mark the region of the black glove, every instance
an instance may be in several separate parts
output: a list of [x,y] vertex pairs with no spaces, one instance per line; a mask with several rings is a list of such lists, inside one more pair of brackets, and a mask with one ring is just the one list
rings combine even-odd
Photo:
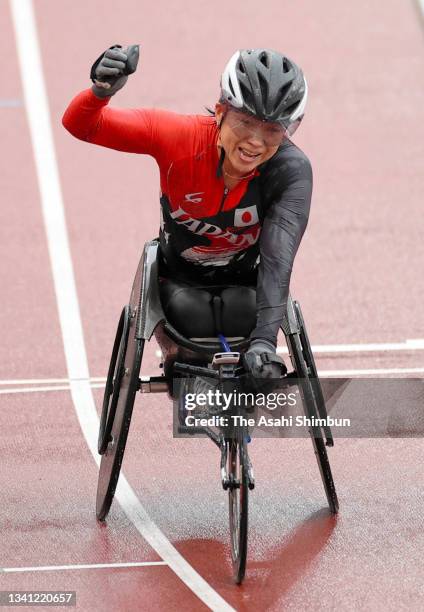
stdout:
[[128,79],[128,75],[134,73],[137,67],[139,56],[139,45],[134,45],[124,48],[119,45],[114,45],[104,52],[99,57],[93,65],[90,72],[90,77],[94,84],[91,89],[95,95],[100,98],[110,97],[123,87]]
[[269,341],[260,339],[256,339],[251,342],[249,349],[243,356],[244,366],[248,374],[255,378],[264,379],[279,379],[287,373],[287,369],[282,359],[276,353],[275,346]]

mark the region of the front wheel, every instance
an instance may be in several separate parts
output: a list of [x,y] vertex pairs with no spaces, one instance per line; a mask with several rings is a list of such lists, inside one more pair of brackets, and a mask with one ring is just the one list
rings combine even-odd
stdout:
[[229,502],[229,520],[231,543],[231,548],[234,578],[237,584],[240,584],[244,578],[246,566],[248,534],[248,493],[249,489],[247,472],[244,460],[244,445],[247,443],[243,440],[232,439],[227,441],[228,447]]

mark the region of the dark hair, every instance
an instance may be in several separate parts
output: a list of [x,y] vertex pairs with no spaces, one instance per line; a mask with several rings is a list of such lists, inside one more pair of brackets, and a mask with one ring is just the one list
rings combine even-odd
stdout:
[[[214,117],[216,113],[214,112],[216,111],[207,106],[205,106],[205,109],[209,115]],[[222,96],[221,95],[218,101],[219,104],[223,104],[228,107],[229,106],[227,100]]]

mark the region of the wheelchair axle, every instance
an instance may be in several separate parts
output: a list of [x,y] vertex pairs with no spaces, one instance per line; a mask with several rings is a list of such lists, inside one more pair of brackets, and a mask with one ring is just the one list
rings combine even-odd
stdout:
[[140,377],[137,390],[143,393],[162,393],[168,391],[168,384],[164,375],[159,376],[144,376]]

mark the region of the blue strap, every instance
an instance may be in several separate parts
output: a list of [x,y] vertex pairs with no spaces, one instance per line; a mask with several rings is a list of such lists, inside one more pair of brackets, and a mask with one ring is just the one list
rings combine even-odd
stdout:
[[224,352],[231,352],[231,349],[224,335],[222,334],[218,334],[219,339],[224,350]]

